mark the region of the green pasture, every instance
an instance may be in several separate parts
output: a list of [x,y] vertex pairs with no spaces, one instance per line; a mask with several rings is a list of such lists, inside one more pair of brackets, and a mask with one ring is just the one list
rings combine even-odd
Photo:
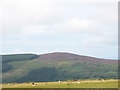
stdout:
[[95,79],[97,80],[85,80],[73,81],[69,81],[55,82],[39,82],[41,83],[36,82],[36,84],[34,81],[34,86],[32,82],[26,83],[10,83],[2,84],[2,88],[118,88],[118,80],[111,79],[109,80],[99,80]]

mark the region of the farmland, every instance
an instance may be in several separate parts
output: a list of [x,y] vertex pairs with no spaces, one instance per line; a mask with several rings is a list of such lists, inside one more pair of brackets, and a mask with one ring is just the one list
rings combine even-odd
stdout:
[[33,82],[23,83],[10,83],[2,84],[2,87],[5,88],[118,88],[118,80],[114,79],[106,79],[108,80],[100,79],[101,80],[97,79],[88,79],[90,80],[84,79],[86,80],[79,80],[75,81],[69,80],[71,81],[65,81],[51,82],[35,82],[33,85]]

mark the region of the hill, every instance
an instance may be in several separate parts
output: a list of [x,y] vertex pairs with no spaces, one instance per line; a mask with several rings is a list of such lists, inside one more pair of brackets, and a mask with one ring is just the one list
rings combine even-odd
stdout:
[[42,82],[57,81],[71,80],[80,79],[96,79],[100,78],[109,79],[117,79],[118,77],[118,67],[117,60],[113,60],[96,58],[92,57],[79,55],[68,53],[64,53],[54,52],[56,53],[51,53],[39,55],[33,54],[19,54],[7,55],[3,55],[2,63],[3,63],[2,67],[3,77],[3,83],[18,82],[18,83],[23,82]]

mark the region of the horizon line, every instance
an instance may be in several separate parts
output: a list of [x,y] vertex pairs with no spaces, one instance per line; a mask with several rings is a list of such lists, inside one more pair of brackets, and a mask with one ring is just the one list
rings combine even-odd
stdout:
[[23,52],[19,53],[12,53],[4,54],[0,54],[1,55],[14,55],[27,54],[32,54],[41,55],[46,54],[59,53],[65,53],[78,55],[91,57],[95,58],[106,59],[114,60],[118,60],[118,58],[109,58],[99,57],[91,55],[80,54],[76,53],[68,52],[64,52],[60,51],[62,52],[58,51],[60,52],[51,52],[41,53],[37,54],[39,53],[29,52],[25,52],[21,53]]

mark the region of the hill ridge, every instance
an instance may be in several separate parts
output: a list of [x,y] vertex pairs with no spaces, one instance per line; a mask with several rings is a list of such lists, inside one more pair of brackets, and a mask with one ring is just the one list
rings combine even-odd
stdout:
[[16,55],[6,56],[8,55],[3,56],[2,61],[2,81],[3,83],[18,82],[41,82],[60,81],[68,80],[85,79],[100,79],[98,78],[107,79],[117,79],[118,77],[118,60],[100,59],[92,57],[79,55],[68,53],[63,53],[59,52],[61,53],[53,53],[37,55],[35,54],[28,54]]

